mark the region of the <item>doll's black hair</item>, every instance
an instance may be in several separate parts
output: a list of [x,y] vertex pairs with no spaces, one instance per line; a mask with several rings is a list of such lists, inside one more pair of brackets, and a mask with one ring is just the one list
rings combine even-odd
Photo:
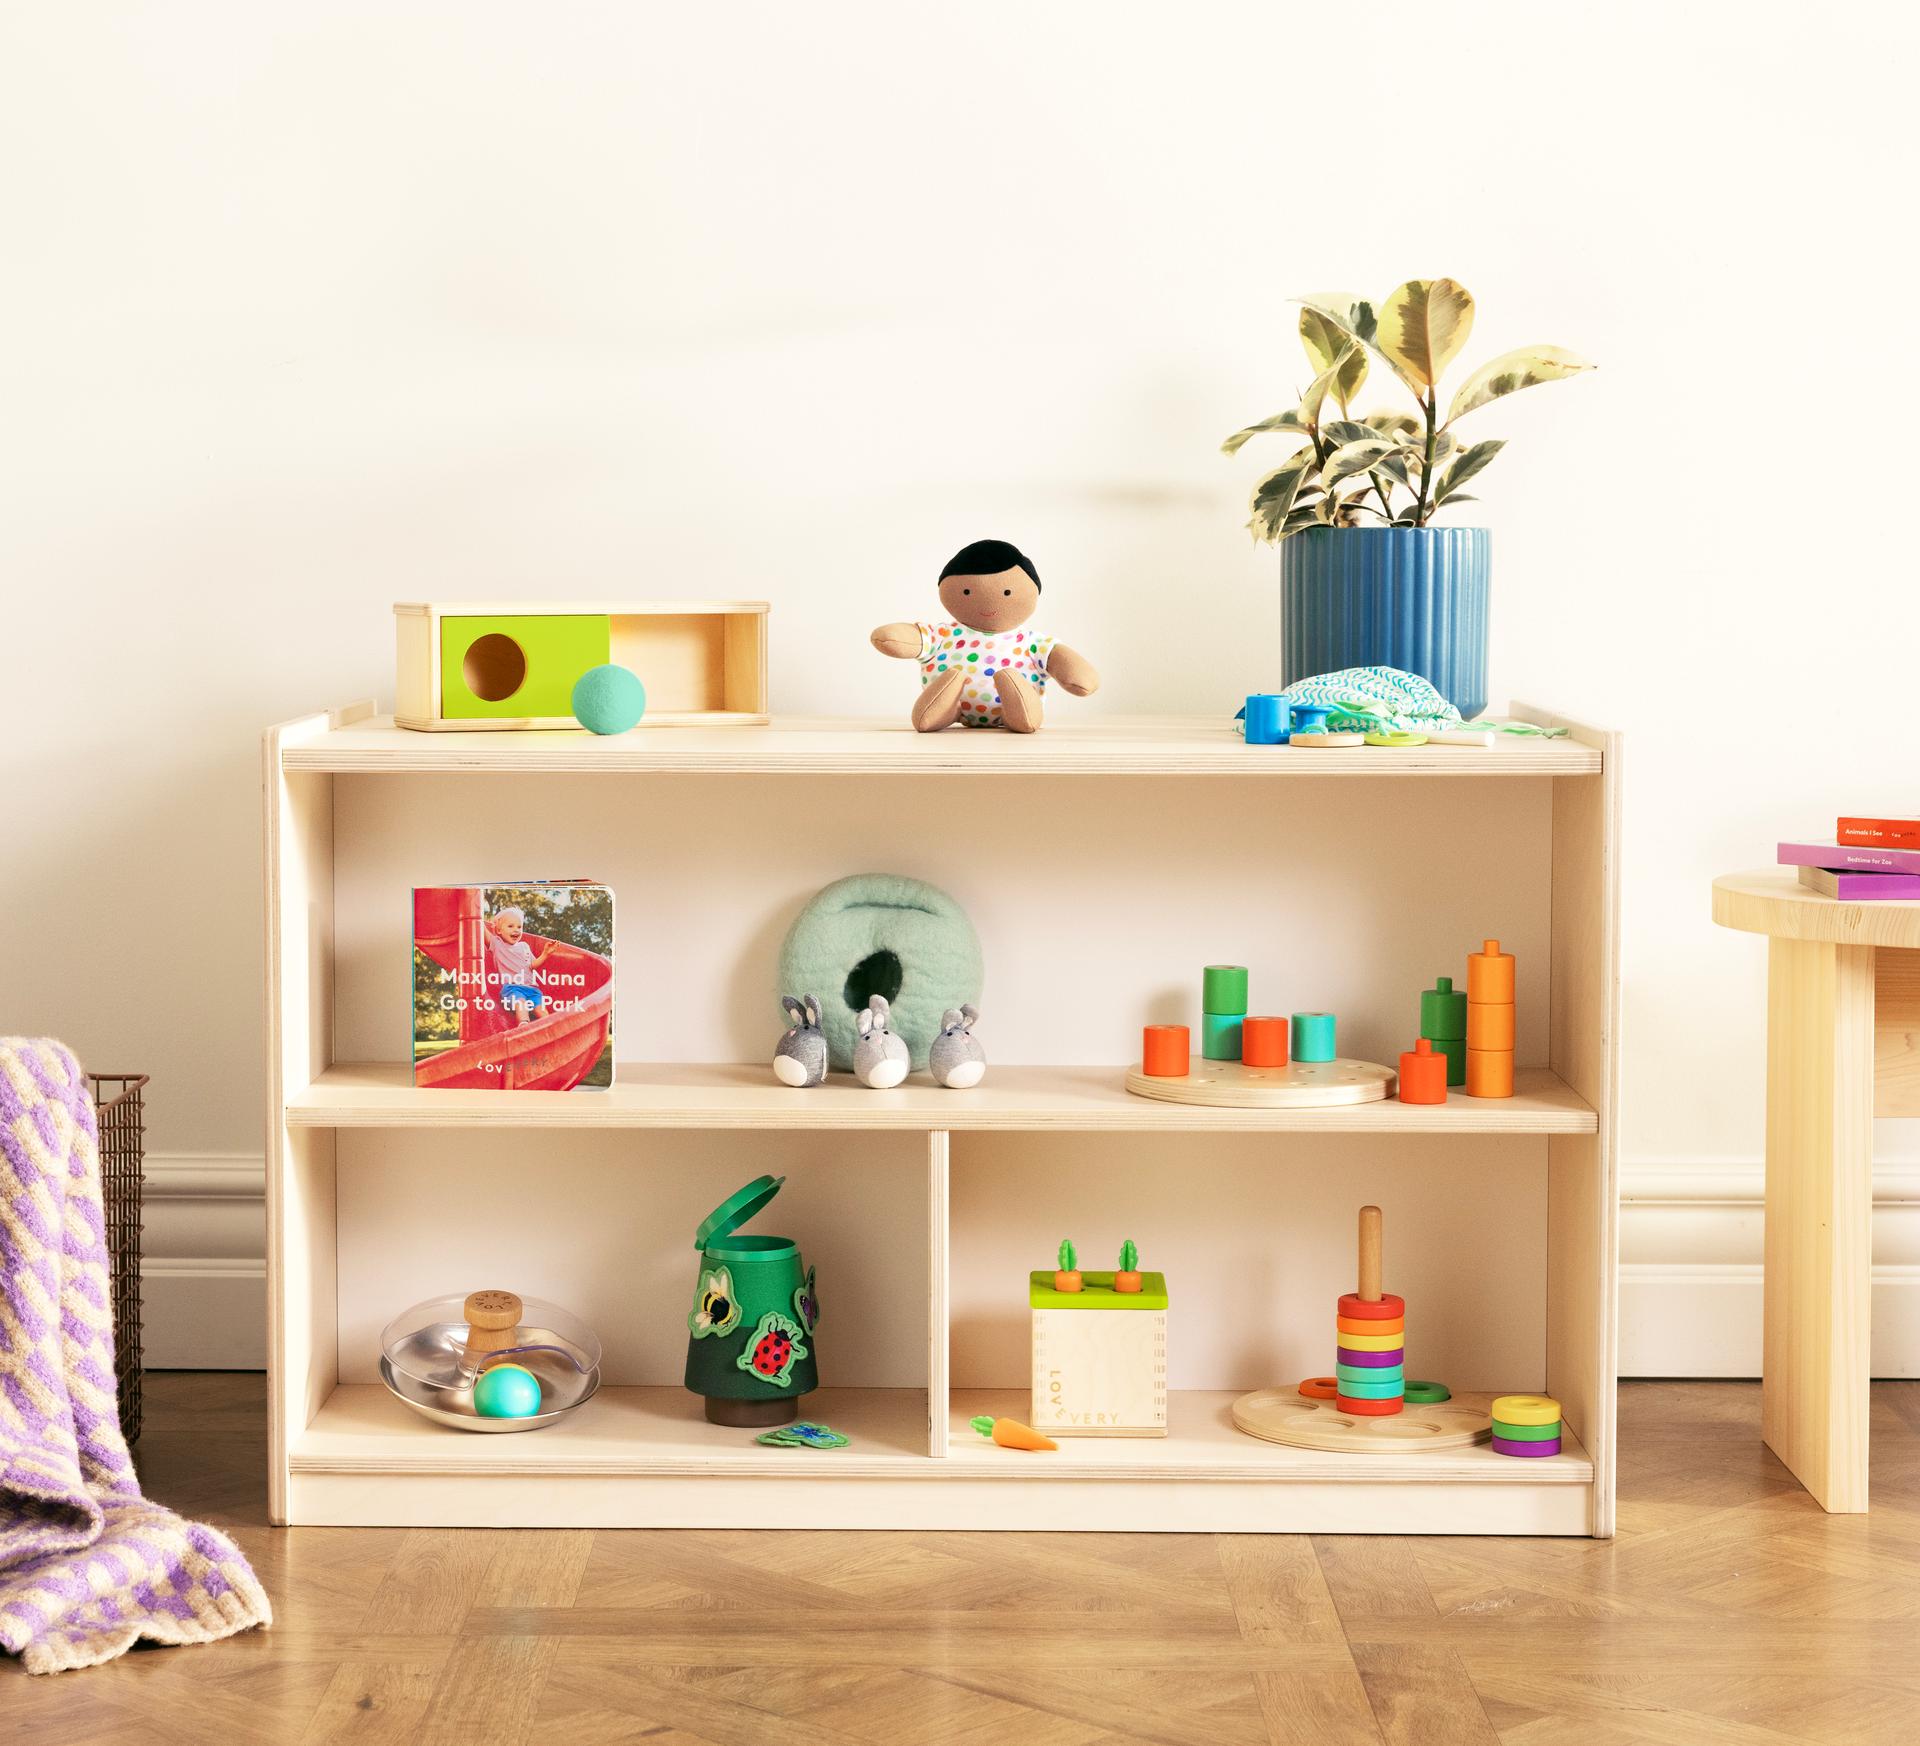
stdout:
[[995,575],[1017,565],[1034,581],[1037,592],[1043,586],[1032,561],[1011,543],[1000,540],[988,539],[973,542],[962,548],[941,571],[940,581],[956,575]]

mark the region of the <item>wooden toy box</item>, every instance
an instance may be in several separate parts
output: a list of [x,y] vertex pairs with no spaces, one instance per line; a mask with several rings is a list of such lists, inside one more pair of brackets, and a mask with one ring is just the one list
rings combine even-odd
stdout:
[[570,701],[575,680],[592,667],[612,662],[632,669],[647,688],[647,711],[640,725],[766,725],[768,602],[733,601],[704,603],[660,602],[617,605],[490,603],[404,603],[396,605],[396,726],[423,731],[576,729]]
[[1056,1292],[1050,1271],[1030,1275],[1032,1334],[1032,1426],[1052,1437],[1165,1437],[1167,1433],[1167,1288],[1162,1272],[1142,1272],[1139,1293],[1116,1293],[1111,1272],[1086,1272],[1079,1293]]

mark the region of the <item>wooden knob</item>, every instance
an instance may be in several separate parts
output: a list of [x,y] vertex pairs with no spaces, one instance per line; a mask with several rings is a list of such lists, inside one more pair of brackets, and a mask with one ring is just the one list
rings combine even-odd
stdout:
[[1383,1219],[1380,1207],[1369,1205],[1361,1208],[1359,1214],[1358,1269],[1357,1297],[1366,1302],[1379,1302],[1382,1296],[1383,1234]]
[[515,1346],[524,1305],[519,1295],[503,1290],[484,1290],[467,1295],[462,1310],[468,1326],[465,1356],[468,1365],[475,1365],[487,1355]]

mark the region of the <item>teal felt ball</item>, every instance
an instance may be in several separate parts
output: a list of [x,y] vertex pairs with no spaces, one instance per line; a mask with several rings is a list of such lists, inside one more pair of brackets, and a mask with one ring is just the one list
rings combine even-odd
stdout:
[[530,1370],[517,1364],[503,1363],[489,1368],[476,1381],[473,1393],[474,1409],[479,1416],[491,1418],[525,1418],[540,1412],[542,1393],[539,1382]]
[[571,709],[582,726],[595,734],[610,735],[623,733],[634,727],[644,716],[647,701],[644,683],[630,670],[617,664],[606,664],[589,669],[576,682],[571,695]]

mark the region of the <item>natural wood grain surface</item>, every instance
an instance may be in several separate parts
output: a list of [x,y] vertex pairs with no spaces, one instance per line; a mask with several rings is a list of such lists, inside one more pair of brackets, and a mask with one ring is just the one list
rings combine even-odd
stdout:
[[1802,886],[1792,869],[1726,875],[1714,879],[1712,906],[1713,920],[1722,927],[1792,939],[1902,948],[1920,948],[1920,901],[1844,902]]
[[1602,767],[1602,751],[1575,739],[1500,738],[1489,748],[1426,745],[1410,748],[1317,749],[1245,745],[1228,718],[1153,716],[1051,722],[1034,736],[956,729],[916,734],[902,713],[900,720],[777,716],[766,726],[675,726],[672,730],[597,737],[582,730],[528,734],[493,731],[423,734],[398,727],[384,715],[340,726],[315,742],[288,745],[286,769],[366,772],[447,771],[694,771],[710,773],[1133,775],[1261,777],[1596,774]]
[[1872,947],[1779,937],[1769,942],[1763,1426],[1767,1443],[1825,1507],[1837,1511],[1866,1510],[1868,1486],[1867,1436],[1871,1325],[1872,1157],[1875,951]]
[[1920,1118],[1920,951],[1883,947],[1875,951],[1875,1114],[1878,1119]]
[[36,1680],[0,1660],[0,1736],[20,1746],[184,1746],[456,1741],[481,1746],[756,1746],[791,1739],[827,1746],[1323,1746],[1502,1741],[1517,1746],[1872,1746],[1910,1740],[1920,1685],[1911,1650],[1920,1621],[1920,1383],[1875,1387],[1876,1499],[1873,1516],[1826,1515],[1759,1442],[1755,1384],[1630,1384],[1621,1388],[1619,1534],[1613,1541],[1198,1535],[277,1530],[265,1525],[263,1378],[151,1374],[140,1468],[150,1493],[234,1531],[274,1597],[277,1625],[218,1645],[136,1653],[104,1668]]
[[1309,1131],[1322,1132],[1564,1134],[1595,1132],[1597,1115],[1560,1077],[1545,1067],[1519,1068],[1511,1098],[1475,1099],[1456,1093],[1441,1105],[1406,1104],[1392,1098],[1336,1107],[1198,1107],[1131,1095],[1123,1067],[993,1065],[980,1086],[957,1092],[917,1076],[894,1090],[874,1091],[839,1073],[818,1087],[799,1089],[778,1084],[765,1063],[620,1063],[610,1089],[573,1093],[417,1089],[407,1062],[371,1062],[332,1066],[289,1098],[288,1125],[297,1128],[441,1128],[445,1127],[830,1129],[1192,1132]]

